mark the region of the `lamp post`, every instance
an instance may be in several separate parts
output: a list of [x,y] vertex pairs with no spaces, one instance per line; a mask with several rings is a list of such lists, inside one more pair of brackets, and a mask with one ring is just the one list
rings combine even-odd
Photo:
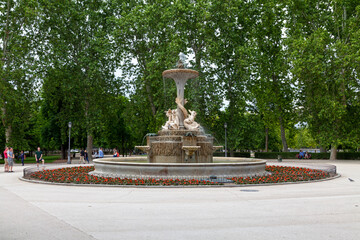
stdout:
[[225,157],[227,157],[227,124],[225,121],[224,125],[225,131]]
[[70,151],[70,142],[71,132],[72,122],[70,122],[68,123],[69,131],[69,138],[68,153],[68,159],[67,164],[71,164]]

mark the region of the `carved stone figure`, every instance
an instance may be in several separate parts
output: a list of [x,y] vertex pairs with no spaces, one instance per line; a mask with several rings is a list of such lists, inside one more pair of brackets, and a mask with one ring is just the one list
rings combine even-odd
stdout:
[[170,110],[166,111],[166,116],[168,117],[168,121],[166,122],[164,126],[162,126],[162,129],[169,130],[177,130],[179,127],[179,122],[177,114],[177,110],[173,110],[169,109]]
[[[189,116],[188,112],[185,107],[181,104],[182,100],[183,99],[176,98],[176,102],[179,108],[182,112],[184,116],[184,125],[185,129],[192,130],[198,130],[200,126],[196,121],[195,123],[195,118],[197,113],[194,111],[189,110],[190,114]],[[187,101],[185,99],[185,105]]]
[[172,129],[177,130],[179,129],[179,118],[177,112],[178,112],[177,109],[173,109],[175,110],[172,110],[173,122],[172,126],[171,124]]
[[195,120],[196,114],[198,114],[194,111],[189,110],[190,114],[184,121],[184,125],[186,129],[191,130],[198,130],[200,126]]
[[[188,113],[184,106],[182,104],[182,99],[178,98],[176,98],[175,102],[176,102],[179,109],[180,109],[184,116],[184,120],[185,119],[188,117]],[[184,101],[184,104],[188,103],[187,102],[186,98]],[[178,114],[180,114],[179,112]]]

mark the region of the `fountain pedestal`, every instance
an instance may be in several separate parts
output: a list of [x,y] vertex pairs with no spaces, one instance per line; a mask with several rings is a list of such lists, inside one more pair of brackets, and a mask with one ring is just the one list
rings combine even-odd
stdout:
[[213,146],[213,137],[206,136],[199,131],[179,130],[160,130],[157,136],[147,136],[147,146],[140,146],[136,148],[142,149],[146,149],[148,154],[148,162],[153,163],[188,163],[189,157],[191,158],[191,162],[196,163],[213,163],[213,153],[215,150]]
[[[171,70],[167,70],[162,73],[162,76],[166,78],[170,78],[174,80],[177,88],[177,99],[179,99],[182,106],[186,105],[185,104],[184,94],[184,90],[186,83],[188,79],[192,79],[198,77],[199,73],[197,71],[189,69],[169,69]],[[180,130],[185,129],[184,124],[184,115],[181,108],[178,105],[177,110],[177,115],[179,119],[179,128]]]
[[199,73],[195,70],[180,68],[167,70],[162,73],[162,76],[166,78],[170,78],[174,80],[177,88],[177,96],[176,100],[177,106],[176,110],[169,109],[166,114],[169,118],[168,123],[163,126],[163,130],[159,131],[157,136],[147,136],[147,146],[139,146],[138,148],[146,151],[148,155],[148,159],[149,163],[212,163],[214,150],[213,143],[213,137],[207,136],[199,130],[199,124],[195,122],[196,112],[189,110],[190,115],[184,106],[186,102],[184,98],[184,91],[185,85],[188,79],[192,79],[198,77]]

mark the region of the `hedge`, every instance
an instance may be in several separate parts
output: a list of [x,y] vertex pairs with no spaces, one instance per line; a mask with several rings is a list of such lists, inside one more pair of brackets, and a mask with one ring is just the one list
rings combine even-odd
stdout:
[[[55,161],[56,160],[61,159],[61,156],[59,155],[52,155],[50,156],[44,156],[45,163],[50,163]],[[35,158],[36,157],[26,157],[25,161],[23,162],[26,163],[36,163]],[[21,160],[19,159],[15,159],[15,163],[21,163]],[[4,160],[2,159],[0,159],[0,164],[4,164]]]
[[360,160],[360,152],[339,152],[337,153],[337,157],[338,159],[353,160]]
[[[296,159],[296,155],[300,153],[298,152],[256,152],[255,154],[255,158],[270,159],[277,159],[279,154],[284,159]],[[337,159],[354,160],[360,160],[360,152],[338,152],[337,155]],[[330,157],[330,153],[310,153],[311,155],[311,159],[329,159]]]
[[[234,152],[233,155],[234,153],[233,157],[241,157],[250,158],[250,153],[248,152]],[[218,157],[225,157],[225,153],[223,152],[215,152],[214,151],[213,156]],[[228,157],[230,157],[230,153],[228,151]]]

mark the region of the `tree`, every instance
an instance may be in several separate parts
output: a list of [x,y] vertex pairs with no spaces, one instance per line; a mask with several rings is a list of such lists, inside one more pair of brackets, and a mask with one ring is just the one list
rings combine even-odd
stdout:
[[294,116],[293,109],[293,89],[289,75],[289,65],[287,58],[285,39],[282,32],[285,24],[285,11],[283,3],[272,1],[268,2],[259,0],[257,2],[257,10],[252,17],[255,24],[253,35],[253,70],[254,74],[250,90],[256,100],[256,104],[265,121],[266,129],[276,121],[280,127],[282,143],[284,152],[288,151],[286,136],[286,127]]
[[[211,17],[211,22],[210,26],[215,29],[209,37],[207,48],[209,58],[214,67],[209,71],[213,76],[214,87],[208,89],[217,93],[213,100],[217,97],[217,101],[208,101],[209,105],[214,105],[213,109],[220,108],[224,99],[229,103],[223,116],[228,126],[228,141],[230,149],[230,153],[240,147],[243,142],[243,135],[246,130],[246,118],[245,114],[247,105],[246,101],[248,97],[246,86],[251,77],[249,57],[249,30],[253,27],[249,17],[253,9],[253,4],[236,1],[214,1],[211,5],[209,12]],[[214,114],[211,111],[209,115]],[[210,93],[205,94],[210,96]]]
[[[299,82],[300,103],[303,107],[303,115],[314,138],[323,146],[331,145],[331,159],[336,159],[337,146],[356,139],[356,134],[352,135],[356,123],[352,120],[358,105],[359,85],[357,68],[359,52],[354,49],[358,47],[359,33],[358,25],[359,21],[359,10],[358,3],[351,1],[347,2],[339,1],[322,1],[311,7],[309,2],[306,7],[298,9],[294,6],[290,5],[293,20],[289,22],[289,27],[292,31],[292,57],[294,78]],[[309,22],[313,24],[303,24]]]
[[109,116],[104,117],[103,121],[105,122],[104,132],[103,130],[101,139],[104,141],[101,145],[106,146],[110,148],[117,148],[124,156],[130,149],[134,149],[135,143],[133,142],[135,134],[134,134],[130,124],[130,122],[127,118],[129,117],[125,113],[129,104],[129,100],[123,96],[114,96],[112,101],[110,103],[111,107],[110,108]]
[[50,81],[50,87],[55,86],[53,94],[59,95],[57,105],[59,109],[55,112],[58,124],[61,130],[61,144],[66,144],[67,122],[72,120],[75,137],[86,133],[88,153],[91,153],[95,133],[99,133],[104,124],[100,121],[108,112],[109,93],[120,91],[114,76],[117,61],[113,52],[113,40],[110,34],[115,24],[110,20],[113,13],[110,3],[98,0],[74,1],[69,0],[64,3],[41,1],[42,19],[41,38],[43,42],[41,59],[43,63],[44,72]]
[[0,2],[0,23],[3,31],[1,35],[0,58],[0,106],[1,112],[0,114],[5,131],[5,142],[15,148],[22,149],[27,149],[29,145],[25,138],[25,130],[28,126],[31,113],[31,102],[33,99],[34,90],[33,85],[35,81],[35,72],[37,61],[34,55],[33,47],[35,43],[33,38],[37,24],[36,15],[36,1],[21,1],[8,0]]
[[120,69],[122,70],[124,83],[128,85],[131,93],[128,112],[132,121],[128,124],[131,124],[139,142],[147,132],[156,132],[165,121],[165,111],[166,109],[175,107],[175,84],[162,78],[163,71],[174,66],[178,59],[178,55],[182,48],[178,44],[179,40],[174,37],[173,9],[171,2],[163,0],[155,1],[150,1],[134,0],[125,5],[120,2],[115,2],[113,7],[121,10],[114,17],[113,21],[117,24],[113,33],[117,51],[116,52],[117,56],[121,61]]

